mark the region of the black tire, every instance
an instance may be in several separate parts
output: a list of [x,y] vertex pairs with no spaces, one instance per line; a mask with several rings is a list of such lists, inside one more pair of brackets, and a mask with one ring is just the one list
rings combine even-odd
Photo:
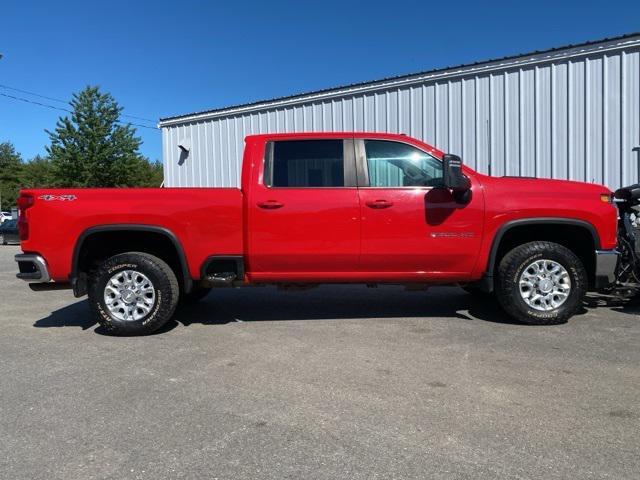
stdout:
[[[102,263],[90,276],[88,288],[89,303],[94,316],[107,332],[114,335],[146,335],[152,333],[160,328],[168,322],[174,313],[179,297],[179,288],[176,276],[170,267],[161,259],[152,255],[140,252],[129,252],[113,256]],[[141,318],[125,320],[117,318],[109,309],[105,302],[105,289],[110,279],[119,272],[123,272],[128,270],[138,272],[147,277],[151,284],[155,297],[149,312]]]
[[211,289],[209,288],[202,288],[204,287],[194,285],[192,289],[188,294],[183,292],[180,294],[179,307],[184,306],[192,305],[198,302],[206,297],[210,293]]
[[[523,323],[531,325],[550,325],[564,323],[581,309],[587,291],[587,276],[584,266],[581,261],[572,251],[561,245],[552,242],[540,241],[535,241],[518,246],[506,254],[500,262],[498,269],[498,276],[495,289],[497,298],[501,306],[510,316]],[[527,304],[520,293],[519,281],[522,273],[531,263],[542,259],[554,261],[562,266],[568,273],[571,286],[567,299],[559,306],[551,310],[540,310],[533,308]]]

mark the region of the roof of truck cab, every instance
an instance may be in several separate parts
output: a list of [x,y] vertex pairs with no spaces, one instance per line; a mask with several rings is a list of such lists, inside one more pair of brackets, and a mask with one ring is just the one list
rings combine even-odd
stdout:
[[359,138],[390,138],[403,139],[412,138],[405,134],[373,132],[352,132],[348,131],[340,132],[330,132],[293,132],[289,133],[285,132],[277,133],[251,134],[245,138],[251,138],[255,137],[262,138],[298,138],[342,138],[348,137]]

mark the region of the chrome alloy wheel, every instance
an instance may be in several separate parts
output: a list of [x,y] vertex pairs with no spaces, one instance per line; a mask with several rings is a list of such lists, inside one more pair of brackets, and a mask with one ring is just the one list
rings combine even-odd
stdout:
[[112,316],[119,320],[126,321],[134,321],[142,319],[150,312],[154,305],[156,297],[154,286],[147,276],[134,270],[125,270],[117,273],[110,278],[105,287],[104,292],[104,301],[107,308]]
[[571,281],[567,270],[560,264],[554,261],[545,259],[541,259],[533,262],[526,267],[520,276],[519,283],[519,291],[522,298],[528,306],[536,310],[545,311],[549,311],[559,307],[568,299],[571,289]]

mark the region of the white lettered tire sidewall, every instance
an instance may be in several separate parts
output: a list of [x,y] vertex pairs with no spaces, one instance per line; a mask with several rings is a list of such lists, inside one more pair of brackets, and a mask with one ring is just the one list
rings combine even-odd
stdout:
[[[547,325],[563,323],[580,310],[587,290],[587,277],[585,269],[581,261],[572,251],[561,245],[551,242],[537,241],[518,246],[505,255],[499,265],[496,293],[498,300],[505,311],[513,317],[524,323],[534,325]],[[569,274],[571,285],[571,290],[565,302],[557,308],[547,311],[537,310],[528,305],[521,296],[519,289],[519,281],[524,270],[535,261],[543,259],[555,261],[564,267]]]
[[[175,310],[178,301],[179,291],[177,279],[171,268],[161,259],[152,255],[140,252],[129,252],[113,256],[102,263],[89,279],[89,303],[96,319],[105,329],[108,333],[116,335],[143,335],[152,333],[160,328],[169,321]],[[126,270],[133,270],[146,275],[153,285],[155,294],[155,301],[149,313],[138,320],[121,320],[114,317],[105,304],[104,293],[107,282],[117,273]]]

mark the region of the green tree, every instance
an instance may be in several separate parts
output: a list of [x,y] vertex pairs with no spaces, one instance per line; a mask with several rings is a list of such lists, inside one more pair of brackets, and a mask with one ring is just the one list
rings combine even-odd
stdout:
[[72,110],[70,116],[61,117],[57,122],[55,132],[47,131],[52,144],[46,148],[51,160],[55,185],[67,187],[112,187],[145,186],[150,180],[144,176],[150,173],[149,161],[138,152],[142,142],[131,125],[119,123],[122,109],[109,93],[102,93],[98,87],[89,86],[79,93],[73,95],[73,99],[70,103]]
[[22,170],[22,162],[20,154],[16,151],[14,146],[9,142],[0,143],[0,189],[1,201],[0,206],[2,210],[8,210],[15,205],[19,193]]
[[141,163],[141,167],[138,175],[140,180],[137,186],[146,187],[159,187],[162,183],[164,179],[163,166],[161,162],[152,162],[146,161]]
[[54,174],[52,161],[49,158],[38,156],[23,164],[22,172],[22,188],[44,188],[54,186],[56,182]]

